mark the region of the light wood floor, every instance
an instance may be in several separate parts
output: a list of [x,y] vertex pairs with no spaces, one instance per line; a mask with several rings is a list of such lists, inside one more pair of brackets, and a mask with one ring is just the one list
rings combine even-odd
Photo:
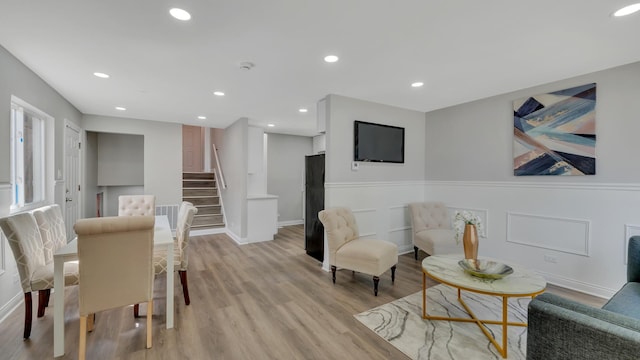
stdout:
[[[165,277],[156,278],[153,323],[153,348],[145,350],[145,318],[133,319],[132,308],[110,310],[97,315],[96,330],[87,336],[87,359],[401,359],[407,357],[355,320],[353,315],[421,290],[422,278],[419,261],[414,260],[413,254],[400,255],[395,284],[391,283],[389,271],[381,277],[378,297],[374,296],[371,276],[339,270],[336,285],[331,284],[331,274],[321,270],[321,264],[304,253],[303,226],[282,227],[274,241],[240,246],[225,235],[214,235],[191,237],[188,277],[192,305],[185,306],[178,280],[176,278],[176,328],[168,331],[165,327]],[[0,359],[44,359],[53,357],[53,296],[44,318],[34,319],[30,341],[22,341],[24,307],[20,305],[0,326]],[[60,359],[77,359],[78,328],[77,289],[68,289],[66,293],[66,355]],[[548,291],[600,306],[605,300],[551,286]],[[141,305],[141,314],[147,313]]]

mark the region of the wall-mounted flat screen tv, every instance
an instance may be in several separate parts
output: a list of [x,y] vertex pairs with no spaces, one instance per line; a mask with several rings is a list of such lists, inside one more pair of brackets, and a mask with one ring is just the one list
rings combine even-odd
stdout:
[[404,128],[360,121],[354,121],[354,161],[375,162],[404,163]]

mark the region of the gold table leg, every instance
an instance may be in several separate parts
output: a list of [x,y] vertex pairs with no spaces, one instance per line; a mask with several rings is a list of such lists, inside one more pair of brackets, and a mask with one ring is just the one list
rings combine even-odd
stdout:
[[[508,326],[520,326],[527,327],[526,323],[508,321],[508,296],[502,296],[502,320],[488,320],[478,319],[471,309],[467,305],[461,297],[461,289],[457,287],[458,299],[459,301],[467,313],[472,318],[460,318],[436,316],[431,316],[427,314],[426,309],[427,300],[426,291],[426,274],[423,273],[423,319],[432,320],[442,320],[460,322],[467,322],[476,323],[480,329],[494,346],[503,358],[507,358],[507,352],[508,336],[507,332]],[[486,326],[490,324],[493,325],[502,325],[502,347],[498,343],[488,330]]]

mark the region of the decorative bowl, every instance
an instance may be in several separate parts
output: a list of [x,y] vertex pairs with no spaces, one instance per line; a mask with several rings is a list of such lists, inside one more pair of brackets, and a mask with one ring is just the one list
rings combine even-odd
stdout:
[[482,278],[491,279],[501,279],[508,275],[513,273],[513,269],[510,266],[500,263],[494,261],[477,259],[478,260],[468,259],[464,259],[457,262],[463,270],[471,275]]

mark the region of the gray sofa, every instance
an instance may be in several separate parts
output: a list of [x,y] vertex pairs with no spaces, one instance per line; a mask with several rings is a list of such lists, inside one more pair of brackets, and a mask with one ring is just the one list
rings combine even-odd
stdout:
[[531,360],[566,359],[640,359],[640,236],[634,236],[629,240],[628,254],[627,283],[601,308],[592,307],[548,293],[540,295],[530,302],[528,312],[527,359]]

